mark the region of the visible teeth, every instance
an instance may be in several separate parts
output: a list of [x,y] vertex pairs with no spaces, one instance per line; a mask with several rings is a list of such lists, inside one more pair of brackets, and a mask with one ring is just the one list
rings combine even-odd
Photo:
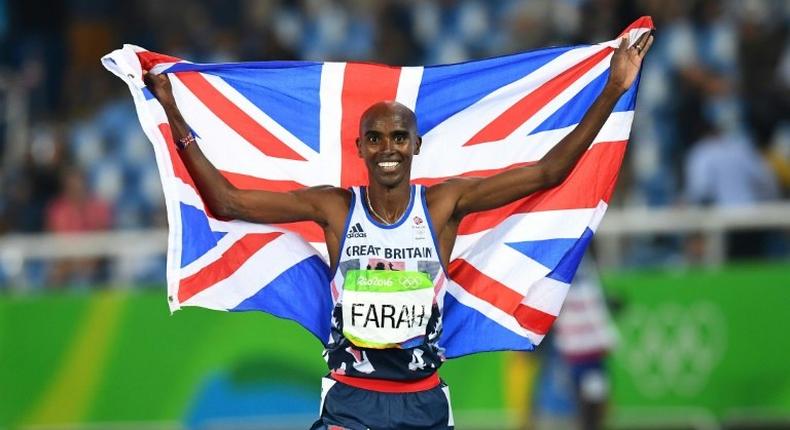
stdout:
[[395,167],[400,163],[398,162],[379,162],[378,165],[379,167],[386,168],[391,168]]

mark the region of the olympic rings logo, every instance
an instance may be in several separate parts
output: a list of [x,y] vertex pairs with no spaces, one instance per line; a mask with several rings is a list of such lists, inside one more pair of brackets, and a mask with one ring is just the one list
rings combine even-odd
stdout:
[[627,310],[620,323],[623,343],[618,352],[627,371],[632,375],[635,386],[644,396],[653,398],[669,395],[692,397],[698,395],[706,385],[711,374],[724,356],[727,340],[727,328],[726,319],[718,306],[711,302],[699,302],[689,305],[667,303],[654,307],[636,305]]
[[412,277],[404,277],[400,278],[400,285],[404,287],[411,288],[415,287],[419,285],[419,281],[416,279]]

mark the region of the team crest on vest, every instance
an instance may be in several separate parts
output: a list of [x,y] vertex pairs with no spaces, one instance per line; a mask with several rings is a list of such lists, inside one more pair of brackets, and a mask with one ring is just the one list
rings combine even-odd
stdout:
[[412,220],[412,229],[415,240],[425,240],[429,237],[427,224],[425,222],[420,216],[414,216]]

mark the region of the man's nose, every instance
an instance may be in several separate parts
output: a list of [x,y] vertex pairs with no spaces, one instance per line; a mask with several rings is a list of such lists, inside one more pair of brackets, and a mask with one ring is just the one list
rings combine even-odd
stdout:
[[390,152],[394,151],[394,140],[389,137],[385,137],[383,140],[383,150],[386,152]]

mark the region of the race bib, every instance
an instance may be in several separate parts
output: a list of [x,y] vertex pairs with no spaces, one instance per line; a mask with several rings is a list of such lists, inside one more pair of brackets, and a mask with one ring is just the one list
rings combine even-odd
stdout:
[[424,336],[431,313],[434,296],[433,284],[426,273],[413,271],[359,270],[349,270],[345,276],[342,304],[343,322],[343,335],[358,347],[382,349],[398,347],[401,343],[420,336]]

